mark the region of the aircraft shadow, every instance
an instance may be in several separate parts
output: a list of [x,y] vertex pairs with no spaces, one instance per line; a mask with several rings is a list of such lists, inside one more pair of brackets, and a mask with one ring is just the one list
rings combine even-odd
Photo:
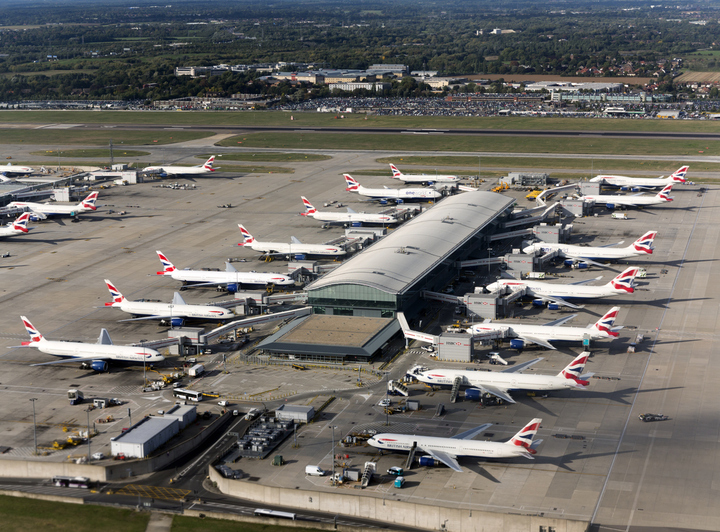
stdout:
[[624,454],[637,452],[634,450],[625,450],[627,451],[610,452],[589,454],[585,454],[581,451],[578,451],[555,458],[551,457],[546,457],[539,455],[535,455],[535,463],[539,465],[543,464],[552,465],[564,470],[573,472],[576,471],[567,464],[575,461],[581,459],[584,461],[589,459],[615,455],[618,454]]
[[585,389],[585,390],[577,394],[582,394],[581,397],[591,399],[606,399],[626,405],[630,405],[631,401],[625,399],[625,397],[630,397],[636,394],[681,389],[685,387],[679,387],[660,388],[643,390],[639,390],[636,388],[628,388],[609,393],[597,392]]
[[466,464],[468,463],[463,464],[466,468],[480,476],[484,477],[494,483],[498,484],[501,482],[496,478],[479,463],[475,462],[476,463]]

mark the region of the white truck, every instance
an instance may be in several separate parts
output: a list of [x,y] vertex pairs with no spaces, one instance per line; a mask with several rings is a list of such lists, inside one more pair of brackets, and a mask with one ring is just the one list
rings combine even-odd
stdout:
[[312,465],[306,465],[305,469],[305,473],[306,475],[315,476],[324,476],[326,472],[319,467],[320,466]]
[[190,367],[188,371],[188,375],[191,377],[196,377],[201,375],[205,370],[204,366],[201,364],[195,364],[194,366]]

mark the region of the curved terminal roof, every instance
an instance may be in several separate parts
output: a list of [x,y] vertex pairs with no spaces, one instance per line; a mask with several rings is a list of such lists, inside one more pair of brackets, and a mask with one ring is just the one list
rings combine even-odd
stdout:
[[313,290],[345,284],[368,286],[392,294],[400,294],[420,280],[430,271],[483,229],[515,201],[511,198],[493,192],[478,191],[459,194],[446,198],[347,261],[340,266],[309,285],[306,289],[310,294]]

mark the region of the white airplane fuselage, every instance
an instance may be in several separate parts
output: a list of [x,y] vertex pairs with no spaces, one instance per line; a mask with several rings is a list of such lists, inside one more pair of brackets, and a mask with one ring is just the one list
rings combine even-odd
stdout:
[[561,326],[551,326],[520,324],[496,323],[484,323],[475,325],[471,329],[472,333],[480,335],[494,331],[504,331],[508,337],[521,338],[525,336],[546,341],[576,341],[581,342],[586,337],[591,339],[604,338],[609,338],[607,334],[594,328],[569,327]]
[[126,300],[120,303],[114,303],[107,306],[117,308],[124,312],[134,315],[153,316],[171,316],[181,318],[186,318],[220,320],[234,318],[235,314],[229,310],[224,308],[207,305],[181,305],[151,302],[130,301]]
[[12,223],[6,226],[0,227],[0,238],[15,236],[16,235],[27,234],[26,232],[19,229],[13,228]]
[[610,186],[623,187],[628,187],[661,188],[670,184],[679,182],[671,176],[664,178],[636,178],[624,176],[610,175],[601,175],[590,179],[590,182],[599,182]]
[[416,443],[418,451],[436,451],[456,456],[487,458],[505,458],[528,457],[528,453],[524,447],[498,442],[471,440],[401,434],[384,433],[375,435],[368,442],[371,446],[381,449],[396,451],[410,451]]
[[669,201],[656,196],[658,195],[648,196],[631,196],[609,195],[586,195],[579,198],[586,202],[594,201],[597,204],[608,204],[630,206],[648,206],[669,203]]
[[411,200],[428,200],[440,198],[442,195],[439,191],[428,188],[407,188],[403,189],[387,188],[374,189],[360,186],[357,191],[360,195],[376,199]]
[[113,361],[139,363],[152,363],[164,361],[164,357],[155,350],[137,346],[119,346],[113,345],[43,340],[38,342],[32,342],[28,344],[44,353],[62,357],[84,360],[93,360],[97,358],[102,358]]
[[412,375],[421,382],[431,385],[452,386],[457,377],[461,378],[461,385],[468,386],[494,386],[504,389],[510,389],[540,391],[546,391],[570,389],[577,388],[573,381],[569,379],[552,375],[524,374],[520,373],[500,372],[472,371],[447,369],[426,370]]
[[277,273],[253,272],[238,272],[216,271],[192,270],[184,270],[176,269],[169,275],[175,280],[194,283],[205,283],[224,284],[229,283],[263,285],[271,284],[278,285],[290,285],[294,284],[294,280],[287,276]]
[[93,211],[94,210],[77,204],[69,205],[65,204],[47,203],[19,202],[16,201],[9,204],[10,207],[24,208],[34,212],[49,215],[70,215]]
[[403,174],[393,179],[399,179],[405,183],[414,184],[426,183],[430,182],[435,183],[455,183],[459,181],[458,176],[450,175],[435,175],[413,174]]
[[628,294],[626,290],[617,289],[607,285],[593,286],[579,285],[557,284],[539,281],[523,281],[507,279],[508,280],[501,279],[487,286],[488,291],[494,291],[502,286],[506,286],[513,290],[518,290],[526,288],[528,296],[547,297],[549,298],[556,297],[564,299],[583,299],[600,298]]
[[398,219],[391,215],[368,213],[358,213],[326,212],[319,211],[306,215],[319,221],[333,223],[361,223],[384,224],[391,224],[398,223]]
[[277,242],[261,242],[256,240],[249,244],[244,244],[245,247],[249,247],[255,251],[270,254],[290,255],[301,254],[331,256],[344,256],[346,251],[336,246],[320,244],[287,243]]
[[202,167],[184,166],[157,166],[155,167],[147,167],[142,170],[145,173],[164,173],[168,175],[180,176],[181,175],[198,175],[212,172],[213,171]]
[[8,177],[18,177],[27,176],[32,174],[36,171],[30,167],[19,166],[15,166],[9,163],[5,166],[0,166],[0,173]]
[[562,256],[569,257],[581,257],[590,259],[611,260],[615,260],[648,254],[642,251],[638,251],[631,247],[616,248],[604,247],[590,247],[565,244],[541,242],[536,242],[522,249],[525,254],[531,254],[539,250],[545,253],[557,249]]

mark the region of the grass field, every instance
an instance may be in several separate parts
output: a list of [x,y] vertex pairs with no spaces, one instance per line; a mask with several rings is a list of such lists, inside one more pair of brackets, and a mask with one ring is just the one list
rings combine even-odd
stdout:
[[344,119],[336,119],[334,114],[310,112],[252,111],[225,112],[169,111],[46,111],[4,110],[0,113],[0,124],[39,124],[46,123],[69,124],[74,123],[148,125],[159,123],[178,126],[185,125],[259,126],[330,127],[356,128],[385,127],[429,129],[490,129],[499,130],[516,129],[539,130],[669,132],[702,133],[718,133],[718,124],[712,121],[664,120],[596,119],[537,117],[397,117],[371,116],[366,120],[364,114],[346,114]]
[[[293,153],[271,152],[258,152],[254,153],[222,154],[222,161],[242,161],[265,162],[314,162],[332,159],[331,156],[309,153]],[[221,162],[219,158],[216,162]]]
[[301,531],[311,532],[320,530],[313,528],[301,528],[269,525],[239,522],[205,518],[203,519],[193,517],[179,516],[174,517],[171,532],[288,532]]
[[147,145],[164,145],[204,138],[215,135],[211,132],[187,131],[131,131],[117,130],[97,131],[78,129],[0,129],[0,145],[7,144],[37,144],[51,147],[61,145],[108,146],[112,139],[115,153],[121,152],[123,144],[138,146]]
[[491,136],[431,135],[348,134],[263,132],[224,139],[217,145],[226,146],[236,146],[238,138],[243,138],[242,145],[246,147],[285,149],[323,149],[356,150],[395,150],[401,152],[418,151],[482,152],[517,153],[555,153],[644,155],[648,156],[673,154],[678,155],[720,155],[720,141],[640,138],[636,139],[589,138],[560,139],[552,137]]
[[4,532],[25,532],[35,530],[59,532],[96,532],[100,529],[104,532],[145,532],[149,518],[149,513],[138,513],[132,510],[96,506],[71,504],[5,496],[0,496],[0,529]]
[[[97,157],[110,158],[110,149],[97,148],[99,149],[94,149],[62,150],[47,150],[31,152],[32,155],[55,157],[61,157],[65,158],[72,157]],[[150,152],[134,150],[125,150],[120,148],[118,149],[113,149],[113,155],[120,157],[138,157],[150,155]]]

